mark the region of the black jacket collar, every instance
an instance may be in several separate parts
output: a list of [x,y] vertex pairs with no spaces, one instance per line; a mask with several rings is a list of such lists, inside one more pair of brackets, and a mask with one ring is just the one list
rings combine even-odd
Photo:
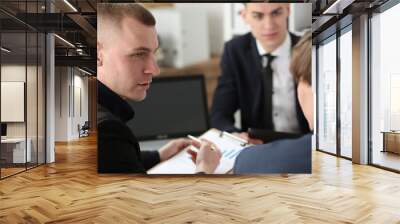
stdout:
[[115,116],[119,118],[124,122],[126,122],[130,120],[134,117],[134,112],[128,102],[127,102],[123,99],[116,93],[103,84],[102,82],[98,81],[98,94],[97,98],[98,100],[98,104],[102,105],[104,107],[108,110]]

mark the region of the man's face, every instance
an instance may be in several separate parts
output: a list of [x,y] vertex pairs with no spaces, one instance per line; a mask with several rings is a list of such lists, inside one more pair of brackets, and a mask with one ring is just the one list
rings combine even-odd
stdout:
[[297,90],[297,94],[300,105],[305,116],[308,122],[310,129],[313,130],[314,128],[314,98],[312,90],[312,88],[309,84],[304,81],[300,81],[298,84]]
[[112,34],[114,36],[109,39],[109,43],[103,45],[98,52],[105,79],[107,79],[106,85],[120,96],[133,100],[140,101],[146,97],[146,92],[149,88],[153,76],[159,74],[160,71],[156,61],[155,53],[158,48],[158,43],[156,31],[154,26],[147,26],[131,18],[123,19],[118,33]]
[[244,20],[250,27],[251,31],[253,35],[257,40],[261,42],[262,46],[268,51],[272,51],[279,47],[284,41],[287,33],[287,20],[290,12],[289,3],[247,3],[244,10],[241,13]]

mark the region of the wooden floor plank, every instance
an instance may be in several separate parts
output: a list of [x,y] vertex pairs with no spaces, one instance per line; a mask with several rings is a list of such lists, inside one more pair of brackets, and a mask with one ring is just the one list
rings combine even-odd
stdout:
[[75,142],[56,144],[56,163],[42,166],[0,181],[0,223],[212,223],[400,223],[400,175],[369,166],[356,165],[347,160],[338,158],[319,152],[313,152],[313,173],[309,175],[290,175],[201,177],[197,176],[175,177],[171,176],[151,177],[128,174],[96,174],[96,137],[92,136]]

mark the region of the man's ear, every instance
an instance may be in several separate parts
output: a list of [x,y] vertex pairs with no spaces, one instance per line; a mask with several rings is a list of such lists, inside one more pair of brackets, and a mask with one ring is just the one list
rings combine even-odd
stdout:
[[101,67],[103,64],[103,45],[97,41],[97,67]]

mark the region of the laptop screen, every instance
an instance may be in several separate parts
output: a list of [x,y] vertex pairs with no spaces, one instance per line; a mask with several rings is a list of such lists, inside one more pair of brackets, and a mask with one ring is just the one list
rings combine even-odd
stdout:
[[188,134],[195,135],[200,135],[209,129],[209,123],[204,78],[202,75],[192,75],[194,76],[165,77],[155,78],[147,92],[146,99],[140,102],[128,101],[135,112],[135,118],[128,122],[128,125],[139,140],[162,139],[167,138],[182,137]]

